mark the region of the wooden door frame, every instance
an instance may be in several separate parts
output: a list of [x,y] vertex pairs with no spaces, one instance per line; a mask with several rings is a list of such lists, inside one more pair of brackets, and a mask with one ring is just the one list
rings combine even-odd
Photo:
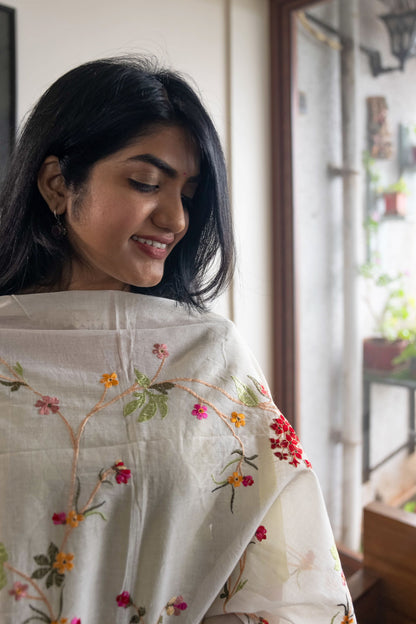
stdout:
[[269,0],[270,10],[271,86],[272,173],[272,179],[273,287],[273,389],[276,402],[287,418],[295,427],[299,428],[299,401],[298,397],[299,379],[297,336],[297,317],[294,212],[293,183],[292,146],[294,87],[293,72],[296,37],[293,16],[294,11],[318,4],[318,0]]

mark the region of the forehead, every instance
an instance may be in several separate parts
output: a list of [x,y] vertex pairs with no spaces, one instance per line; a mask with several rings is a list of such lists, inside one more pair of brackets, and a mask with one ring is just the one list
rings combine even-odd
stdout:
[[120,164],[125,164],[144,163],[139,157],[145,155],[151,155],[164,162],[177,172],[181,174],[186,174],[188,178],[199,174],[200,160],[199,150],[196,145],[194,140],[189,131],[179,126],[164,126],[157,127],[146,134],[133,139],[124,147],[104,160],[111,160]]

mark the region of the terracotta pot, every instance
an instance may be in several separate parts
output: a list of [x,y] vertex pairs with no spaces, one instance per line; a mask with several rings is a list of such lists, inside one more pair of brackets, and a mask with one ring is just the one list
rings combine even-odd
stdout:
[[397,215],[404,216],[406,213],[407,195],[403,193],[384,193],[385,207],[385,215]]
[[383,338],[366,338],[363,343],[363,358],[364,368],[375,370],[389,371],[393,370],[394,366],[392,362],[404,349],[408,343],[404,340],[388,341]]

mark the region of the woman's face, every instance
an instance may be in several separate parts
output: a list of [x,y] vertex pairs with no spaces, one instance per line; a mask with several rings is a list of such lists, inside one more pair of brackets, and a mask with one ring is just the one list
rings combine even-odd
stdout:
[[150,287],[159,283],[163,276],[165,260],[175,246],[186,235],[189,219],[188,210],[197,187],[199,172],[199,155],[188,134],[180,127],[170,126],[156,129],[152,134],[139,138],[117,152],[96,163],[91,170],[86,185],[78,195],[70,193],[66,207],[65,220],[69,241],[75,252],[73,260],[69,289],[104,289],[119,290],[131,285],[142,287]]

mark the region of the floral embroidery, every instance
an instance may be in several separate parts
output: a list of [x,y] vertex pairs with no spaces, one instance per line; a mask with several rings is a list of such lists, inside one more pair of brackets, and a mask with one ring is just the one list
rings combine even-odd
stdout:
[[116,386],[120,384],[117,378],[117,374],[115,373],[111,373],[113,374],[103,374],[100,383],[104,384],[106,388],[111,388],[112,386]]
[[256,531],[255,535],[256,539],[260,542],[266,539],[267,539],[267,529],[262,525],[260,525]]
[[160,344],[156,343],[158,344],[154,344],[154,348],[152,352],[160,359],[164,359],[168,357],[169,355],[166,344]]
[[120,459],[112,468],[116,472],[116,476],[115,479],[118,484],[127,484],[129,480],[131,477],[131,470],[127,469],[124,464]]
[[243,479],[242,475],[237,472],[232,472],[234,473],[230,476],[229,476],[227,480],[228,482],[229,483],[235,487],[239,487],[241,484],[243,480]]
[[254,480],[252,476],[251,475],[247,475],[243,477],[242,483],[244,487],[252,486],[254,484]]
[[59,400],[57,397],[43,396],[42,395],[42,399],[40,399],[35,403],[35,407],[39,408],[38,413],[42,415],[49,415],[50,412],[55,413],[59,412]]
[[68,515],[67,520],[66,518],[66,523],[70,525],[71,527],[76,528],[79,524],[81,522],[85,519],[85,515],[76,512],[75,510],[71,510]]
[[17,601],[21,599],[26,597],[28,592],[28,584],[23,584],[17,581],[13,584],[13,589],[9,590],[9,594],[13,596],[14,596],[15,600]]
[[[344,614],[339,624],[354,624],[355,621],[354,616],[354,612],[350,607],[348,597],[346,599],[346,604],[341,603],[336,606],[342,606],[344,610]],[[334,615],[331,621],[331,624],[333,624],[338,614]]]
[[207,412],[207,407],[204,405],[199,404],[195,404],[193,409],[192,411],[192,415],[196,416],[198,420],[205,419],[206,419],[208,415]]
[[54,513],[52,517],[53,523],[56,525],[65,525],[67,522],[67,517],[65,512],[61,512],[59,513]]
[[293,428],[286,420],[282,414],[278,418],[274,418],[270,428],[280,437],[276,438],[270,438],[271,446],[272,450],[280,449],[273,454],[280,460],[285,461],[290,459],[289,463],[297,468],[301,461],[309,468],[312,466],[308,460],[303,458],[303,450],[300,445],[300,441]]
[[131,603],[130,595],[128,591],[124,591],[116,597],[116,600],[119,607],[127,608]]
[[[124,591],[115,598],[119,607],[125,608],[132,607],[135,609],[136,613],[130,620],[130,624],[139,623],[144,624],[144,616],[146,615],[146,611],[145,607],[136,605],[128,591]],[[179,596],[175,596],[169,600],[162,610],[157,621],[158,624],[163,624],[163,613],[166,612],[166,615],[170,616],[172,615],[179,616],[188,606],[181,595]]]
[[81,624],[81,619],[79,618],[74,618],[72,619],[70,624]]
[[231,422],[234,423],[237,428],[244,426],[245,426],[245,418],[244,414],[235,412],[232,412],[231,418]]
[[74,565],[73,563],[74,555],[70,553],[58,552],[56,559],[52,566],[58,570],[59,574],[63,574],[67,571],[73,570]]

